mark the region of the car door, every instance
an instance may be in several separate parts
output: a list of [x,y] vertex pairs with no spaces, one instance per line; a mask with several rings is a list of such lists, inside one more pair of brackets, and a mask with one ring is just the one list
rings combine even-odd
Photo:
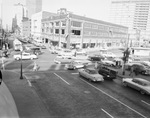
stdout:
[[129,86],[137,90],[138,90],[139,86],[139,85],[138,81],[133,79],[134,80],[130,81],[132,82],[127,85]]
[[23,59],[29,59],[30,58],[30,54],[24,54],[23,57]]

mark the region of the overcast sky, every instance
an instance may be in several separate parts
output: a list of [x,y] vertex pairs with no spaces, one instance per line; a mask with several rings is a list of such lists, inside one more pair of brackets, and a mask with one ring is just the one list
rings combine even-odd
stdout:
[[[108,21],[109,12],[110,8],[110,4],[111,0],[43,0],[42,10],[56,13],[58,9],[63,8],[67,8],[67,10],[73,12],[74,14],[81,15],[92,18],[101,20]],[[3,24],[5,28],[6,24],[11,25],[12,23],[12,19],[15,15],[14,6],[15,8],[14,4],[20,3],[25,4],[25,0],[0,0],[1,1],[3,1],[1,7],[2,5],[2,9],[3,13],[0,9],[0,17],[1,15],[2,12],[3,23]]]

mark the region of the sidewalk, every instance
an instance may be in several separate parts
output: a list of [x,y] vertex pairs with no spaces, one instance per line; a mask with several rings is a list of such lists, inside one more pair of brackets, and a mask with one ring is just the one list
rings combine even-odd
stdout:
[[19,74],[12,71],[2,71],[3,77],[3,82],[5,83],[12,95],[16,104],[20,118],[45,118],[49,116],[48,111],[47,111],[39,97],[33,88],[29,86],[27,81],[26,79],[20,80],[20,76]]

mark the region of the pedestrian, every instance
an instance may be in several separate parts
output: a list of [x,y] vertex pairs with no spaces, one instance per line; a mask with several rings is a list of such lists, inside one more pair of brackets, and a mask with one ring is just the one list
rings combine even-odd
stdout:
[[130,70],[129,76],[132,76],[133,78],[134,71],[134,67],[132,66]]
[[38,70],[38,66],[35,60],[34,63],[33,71],[37,71]]
[[136,68],[134,70],[136,76],[138,76],[139,72],[139,70],[140,69]]
[[95,69],[99,68],[98,67],[98,62],[96,60],[95,65]]

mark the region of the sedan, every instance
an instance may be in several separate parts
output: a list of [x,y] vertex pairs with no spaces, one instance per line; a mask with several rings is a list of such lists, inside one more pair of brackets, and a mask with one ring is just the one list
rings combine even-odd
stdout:
[[23,52],[21,56],[21,54],[18,54],[14,55],[14,59],[18,60],[23,59],[32,59],[30,60],[35,59],[39,58],[34,54],[27,53]]
[[105,65],[109,66],[113,66],[113,68],[116,64],[116,62],[115,61],[107,60],[102,60],[102,63]]
[[71,61],[70,63],[65,65],[66,68],[68,69],[72,69],[72,70],[86,67],[86,64],[82,63],[79,61]]
[[78,70],[79,74],[79,75],[84,77],[90,81],[96,82],[99,81],[103,82],[104,81],[103,76],[98,73],[97,70],[96,70],[92,68],[88,68],[84,69],[80,69]]
[[150,95],[150,81],[144,80],[146,79],[138,78],[124,78],[122,79],[122,83],[124,86],[128,86],[139,91],[140,91],[141,94],[146,94]]

